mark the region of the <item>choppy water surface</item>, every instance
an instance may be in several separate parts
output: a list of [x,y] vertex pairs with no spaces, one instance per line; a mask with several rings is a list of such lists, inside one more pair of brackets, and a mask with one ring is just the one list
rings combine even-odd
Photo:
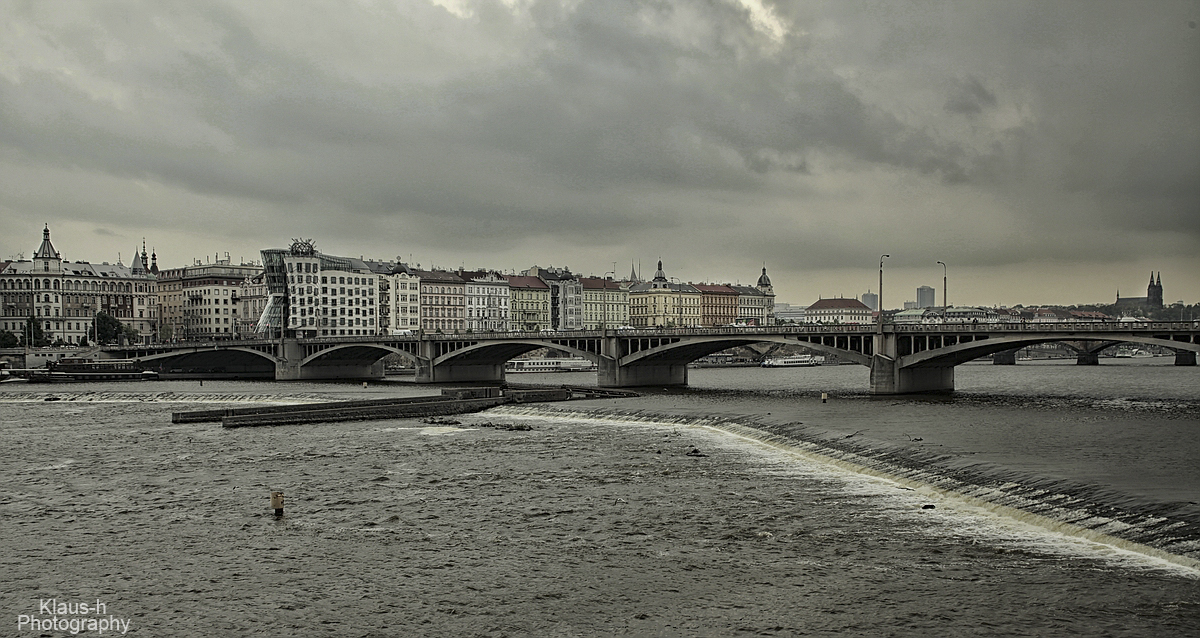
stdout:
[[[690,389],[650,392],[640,399],[507,408],[465,418],[461,427],[434,427],[411,420],[224,430],[213,424],[171,425],[170,411],[252,402],[294,402],[432,393],[413,386],[207,382],[0,387],[0,589],[9,620],[37,612],[39,599],[107,602],[108,613],[131,619],[130,634],[151,635],[998,635],[1196,635],[1200,620],[1200,572],[1187,566],[1188,548],[1177,544],[1178,560],[1114,536],[1091,535],[945,488],[949,482],[1007,475],[1012,486],[1042,480],[1046,493],[1076,485],[1091,499],[1130,512],[1156,503],[1187,528],[1197,496],[1197,369],[1156,366],[1084,368],[1044,364],[1011,368],[971,365],[958,368],[958,393],[950,399],[868,398],[862,368],[692,370]],[[588,375],[522,375],[519,381],[586,384]],[[287,493],[287,515],[277,522],[267,507],[271,489]],[[908,464],[905,477],[870,469]],[[516,421],[533,426],[528,432],[491,426]],[[1014,491],[1033,510],[1046,502]]]

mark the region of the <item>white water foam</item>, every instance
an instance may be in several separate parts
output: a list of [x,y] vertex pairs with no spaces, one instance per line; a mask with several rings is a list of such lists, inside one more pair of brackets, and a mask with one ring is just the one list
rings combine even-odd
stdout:
[[[1166,570],[1185,577],[1200,579],[1200,560],[1116,536],[1136,526],[1117,520],[1083,516],[1068,503],[1046,511],[1045,501],[1070,501],[1073,497],[1044,490],[1015,499],[1003,490],[978,488],[957,490],[938,485],[947,481],[945,476],[909,470],[899,472],[876,460],[806,442],[773,435],[753,427],[722,418],[684,417],[666,414],[563,410],[544,406],[503,406],[490,410],[488,414],[529,421],[560,422],[565,419],[615,426],[691,428],[719,434],[712,440],[728,448],[785,455],[790,459],[803,459],[805,466],[790,466],[777,471],[821,478],[837,477],[845,486],[846,494],[881,499],[888,515],[912,522],[937,523],[938,534],[961,538],[965,542],[985,542],[998,545],[1008,545],[1055,555],[1099,558],[1120,568]],[[1143,517],[1142,523],[1149,526],[1162,522],[1161,518]],[[1020,505],[1045,511],[1038,514],[1024,509]],[[921,509],[931,503],[935,509]],[[1187,549],[1190,543],[1175,545]],[[1021,487],[1014,482],[1007,487]]]

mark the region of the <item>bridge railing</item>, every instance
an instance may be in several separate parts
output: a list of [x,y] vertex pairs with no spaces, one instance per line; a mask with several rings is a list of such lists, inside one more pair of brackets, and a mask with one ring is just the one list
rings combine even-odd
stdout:
[[[313,337],[299,339],[303,344],[334,343],[338,344],[433,340],[442,341],[522,339],[546,341],[551,340],[613,337],[654,338],[677,336],[730,336],[777,335],[870,334],[878,330],[877,324],[782,324],[773,326],[650,328],[614,329],[603,330],[483,332],[475,333],[415,333],[407,335],[369,335]],[[932,324],[907,324],[885,323],[884,332],[913,334],[928,333],[992,333],[999,332],[1060,333],[1096,332],[1117,333],[1143,333],[1157,331],[1181,331],[1192,332],[1200,330],[1200,321],[1166,322],[985,322],[973,323],[955,322]],[[115,351],[237,347],[279,343],[276,338],[164,342],[160,343],[101,346],[103,351]]]
[[1119,333],[1139,333],[1165,330],[1170,331],[1194,331],[1200,329],[1200,322],[1080,322],[990,322],[968,323],[955,322],[936,324],[885,324],[885,331],[900,333],[990,332],[1096,332]]

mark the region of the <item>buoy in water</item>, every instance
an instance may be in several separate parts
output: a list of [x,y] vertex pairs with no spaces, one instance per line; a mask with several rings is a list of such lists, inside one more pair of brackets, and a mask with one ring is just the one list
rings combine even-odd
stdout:
[[823,392],[822,391],[821,398],[822,403],[827,403],[828,395],[827,393]]
[[274,508],[274,516],[279,517],[283,516],[284,500],[284,493],[280,491],[272,491],[270,497],[271,508]]

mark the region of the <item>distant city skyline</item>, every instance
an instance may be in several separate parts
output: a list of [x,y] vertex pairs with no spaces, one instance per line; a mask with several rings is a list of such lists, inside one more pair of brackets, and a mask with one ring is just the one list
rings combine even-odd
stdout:
[[887,254],[883,305],[898,308],[923,284],[940,291],[943,260],[953,305],[1109,304],[1121,294],[1145,295],[1145,273],[1162,271],[1166,301],[1200,302],[1200,13],[1195,1],[1004,3],[976,1],[844,3],[585,1],[431,0],[379,5],[166,4],[130,0],[112,3],[6,3],[0,10],[7,29],[0,51],[0,259],[33,252],[44,223],[71,257],[114,262],[145,240],[167,267],[219,254],[247,260],[302,235],[332,254],[513,271],[552,265],[597,275],[663,260],[680,280],[753,284],[765,262],[780,300],[801,304],[878,287],[878,255]]
[[[916,297],[918,288],[928,286],[934,289],[935,298],[941,294],[940,289],[927,283],[920,283],[908,288],[901,288],[905,284],[893,282],[920,282],[929,280],[918,268],[892,268],[889,260],[885,273],[885,307],[889,309],[903,309],[905,302],[920,303]],[[1031,292],[1039,301],[1014,301],[1010,302],[990,301],[973,302],[965,301],[954,305],[993,306],[1086,305],[1113,304],[1119,291],[1122,297],[1140,297],[1146,295],[1146,284],[1143,276],[1141,286],[1131,282],[1128,287],[1115,288],[1108,298],[1085,301],[1056,301],[1044,291]],[[545,267],[567,267],[577,274],[584,275],[603,276],[598,272],[592,272],[569,263],[563,264],[542,263],[533,255],[525,264],[508,267],[494,267],[487,264],[473,264],[462,260],[450,264],[422,262],[413,255],[412,263],[452,270],[458,269],[464,262],[467,270],[482,269],[519,273],[534,265]],[[229,250],[213,250],[206,254],[196,255],[182,262],[178,262],[169,255],[159,255],[163,269],[177,268],[195,263],[211,263],[228,258],[234,263],[260,263],[260,255],[256,251],[251,257],[239,256]],[[54,232],[57,245],[72,247],[71,254],[60,249],[66,259],[72,261],[88,261],[99,264],[106,261],[115,264],[121,261],[128,265],[137,247],[131,244],[128,250],[119,250],[112,256],[89,257],[83,254],[75,254],[72,238]],[[788,298],[786,293],[776,293],[781,301],[793,305],[806,306],[821,298],[846,298],[863,299],[864,294],[846,291],[829,294],[818,292],[810,298]],[[715,275],[708,277],[692,278],[685,276],[679,277],[682,281],[694,283],[715,283],[752,284],[759,274],[755,271],[749,276],[722,277]],[[337,254],[360,255],[369,260],[391,261],[398,260],[408,262],[411,258],[404,255],[376,255],[366,254],[361,251],[347,250]],[[1164,286],[1164,300],[1167,305],[1182,301],[1189,305],[1200,302],[1172,296],[1172,281],[1168,272],[1167,282]],[[777,281],[776,274],[771,273],[777,290],[790,290],[811,288],[811,286],[796,286]],[[37,247],[4,257],[1,261],[19,258],[30,259]],[[961,291],[963,299],[978,299],[987,297],[986,291]],[[622,270],[618,261],[616,279],[628,278],[628,272]],[[282,246],[291,240],[280,240],[271,247]],[[629,266],[635,271],[641,265],[635,261]],[[1058,281],[1053,275],[1047,275],[1049,280]],[[151,246],[153,242],[146,238],[147,246]],[[612,263],[605,273],[612,272]],[[322,247],[321,241],[316,240],[318,247]],[[95,241],[87,245],[94,248]],[[39,228],[36,233],[39,238],[41,232]],[[877,270],[871,274],[878,277]],[[952,278],[950,286],[955,284]]]

